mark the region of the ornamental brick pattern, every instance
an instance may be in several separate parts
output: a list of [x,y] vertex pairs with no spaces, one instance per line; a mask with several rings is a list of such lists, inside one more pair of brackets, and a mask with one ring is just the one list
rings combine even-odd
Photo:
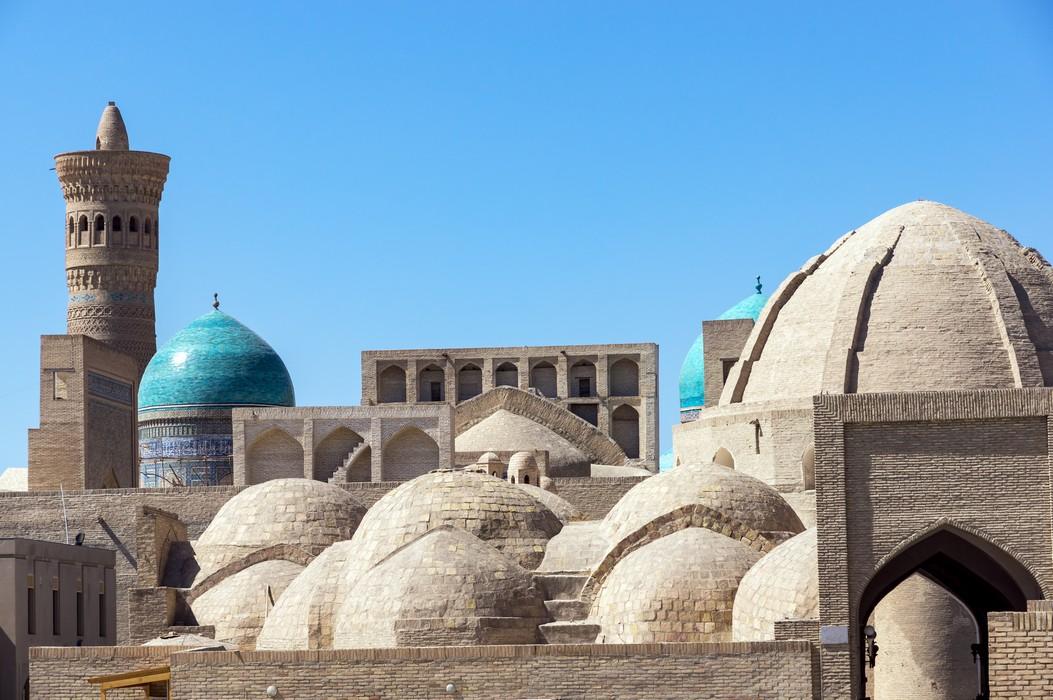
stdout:
[[154,291],[158,269],[159,227],[158,209],[169,167],[168,155],[129,150],[127,134],[119,110],[112,103],[102,112],[95,150],[64,153],[56,156],[56,170],[67,206],[64,221],[68,299],[67,325],[69,334],[83,334],[95,338],[136,359],[140,374],[156,350]]
[[704,528],[687,528],[652,542],[632,552],[619,561],[603,583],[593,604],[590,619],[600,624],[602,629],[598,641],[612,643],[695,642],[731,641],[733,602],[740,580],[763,555],[739,542]]
[[817,530],[813,527],[782,543],[761,559],[742,579],[735,598],[733,617],[733,636],[735,641],[762,641],[776,639],[776,622],[785,621],[818,620],[819,612]]
[[542,597],[528,572],[492,546],[463,530],[445,526],[430,531],[390,555],[371,569],[348,591],[334,623],[333,648],[409,646],[452,646],[482,644],[530,644],[539,641],[538,625],[549,621]]

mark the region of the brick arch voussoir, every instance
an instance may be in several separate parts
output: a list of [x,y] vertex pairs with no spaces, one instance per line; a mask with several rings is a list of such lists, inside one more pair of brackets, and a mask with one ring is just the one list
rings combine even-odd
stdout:
[[590,423],[563,408],[551,400],[514,387],[503,386],[494,388],[457,405],[455,409],[455,436],[463,433],[497,411],[502,409],[527,418],[541,425],[567,440],[580,449],[596,464],[624,465],[629,461],[625,453],[614,440],[600,431]]
[[617,564],[630,553],[661,538],[690,527],[705,528],[741,542],[756,551],[767,553],[784,540],[773,533],[761,532],[736,519],[728,517],[720,511],[701,504],[691,504],[670,511],[652,520],[623,538],[609,549],[600,563],[596,566],[582,590],[581,599],[591,605],[606,579]]
[[1027,557],[1014,547],[980,528],[953,518],[941,517],[901,541],[891,550],[876,562],[864,586],[868,585],[875,575],[891,562],[918,543],[939,532],[946,531],[956,534],[971,536],[1002,552],[1011,558],[1033,578],[1046,598],[1050,598],[1053,593],[1053,586],[1037,567]]
[[186,595],[186,600],[191,603],[203,594],[231,576],[256,564],[273,560],[283,560],[292,562],[306,567],[320,552],[312,553],[305,549],[298,546],[286,544],[279,544],[255,550],[244,556],[218,569],[192,588]]

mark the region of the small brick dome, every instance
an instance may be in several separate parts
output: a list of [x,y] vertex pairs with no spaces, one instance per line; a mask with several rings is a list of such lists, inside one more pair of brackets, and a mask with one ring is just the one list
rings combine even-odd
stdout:
[[742,579],[735,600],[733,615],[733,641],[757,641],[774,640],[774,623],[778,620],[817,620],[819,612],[817,538],[817,529],[813,527],[779,545],[761,559]]
[[391,554],[366,573],[348,593],[334,621],[334,648],[413,646],[452,646],[502,644],[533,644],[539,641],[538,625],[548,620],[543,597],[533,583],[531,574],[492,546],[460,528],[444,526],[429,531]]
[[689,506],[698,505],[709,508],[729,520],[738,522],[772,539],[782,540],[804,530],[804,526],[790,505],[777,491],[760,480],[729,468],[713,464],[703,465],[683,465],[648,478],[633,487],[619,500],[603,520],[605,533],[612,546],[657,518],[673,511]]
[[590,618],[602,627],[597,643],[708,642],[731,641],[733,603],[740,580],[762,555],[744,544],[705,528],[687,528],[661,538],[633,551],[620,560],[604,581],[594,600]]
[[257,648],[272,650],[320,649],[332,648],[332,620],[347,591],[345,576],[356,545],[350,540],[334,543],[309,563],[276,601],[257,640]]
[[286,588],[303,571],[303,566],[286,560],[269,560],[251,566],[225,579],[199,596],[190,604],[199,625],[211,625],[215,627],[215,638],[219,641],[236,645],[242,649],[254,649],[258,635],[272,606],[271,597],[278,598]]
[[445,525],[458,527],[482,538],[528,569],[535,569],[542,559],[548,540],[563,528],[559,518],[541,502],[516,486],[488,475],[457,470],[437,470],[408,481],[387,494],[370,508],[354,538],[357,558],[368,568],[387,555],[427,531]]
[[367,510],[346,491],[336,486],[310,479],[276,479],[246,488],[237,494],[223,505],[197,542],[198,564],[201,569],[194,582],[199,583],[216,570],[258,550],[279,545],[289,545],[304,551],[308,555],[316,555],[332,543],[351,538]]

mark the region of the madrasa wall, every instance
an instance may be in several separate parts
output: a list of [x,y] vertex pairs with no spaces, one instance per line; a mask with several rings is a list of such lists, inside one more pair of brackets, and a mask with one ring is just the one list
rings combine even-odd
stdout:
[[996,612],[988,615],[989,644],[990,700],[1036,700],[1050,697],[1053,686],[1053,656],[1050,652],[1053,647],[1053,605],[1048,601],[1029,601],[1029,610],[1025,612]]

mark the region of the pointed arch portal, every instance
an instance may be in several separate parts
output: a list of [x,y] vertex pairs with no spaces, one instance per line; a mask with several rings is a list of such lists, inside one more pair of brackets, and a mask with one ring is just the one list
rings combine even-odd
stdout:
[[940,586],[960,601],[978,623],[979,644],[976,650],[976,661],[979,665],[979,697],[988,697],[987,641],[987,613],[995,611],[1025,611],[1028,599],[1043,599],[1042,591],[1032,574],[1010,554],[977,536],[948,526],[939,529],[908,547],[882,566],[868,583],[860,598],[856,619],[861,647],[857,656],[862,673],[861,683],[866,686],[866,675],[864,629],[880,601],[913,574],[918,573]]

